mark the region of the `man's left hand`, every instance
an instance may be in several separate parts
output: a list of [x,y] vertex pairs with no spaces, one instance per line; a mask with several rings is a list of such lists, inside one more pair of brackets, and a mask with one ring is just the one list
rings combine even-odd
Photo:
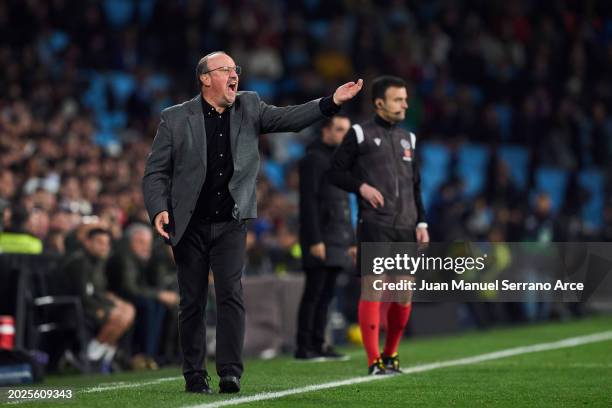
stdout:
[[418,243],[425,243],[423,244],[429,243],[429,237],[428,230],[429,229],[420,227],[421,228],[416,228],[416,239]]
[[356,82],[349,82],[344,84],[337,88],[333,95],[333,101],[336,105],[340,105],[345,102],[353,98],[362,88],[364,80],[360,79]]

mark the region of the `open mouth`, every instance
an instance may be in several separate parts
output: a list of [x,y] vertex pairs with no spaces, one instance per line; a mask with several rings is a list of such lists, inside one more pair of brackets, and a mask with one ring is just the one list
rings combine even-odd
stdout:
[[237,90],[237,83],[230,83],[228,86],[228,88],[230,91],[235,93]]

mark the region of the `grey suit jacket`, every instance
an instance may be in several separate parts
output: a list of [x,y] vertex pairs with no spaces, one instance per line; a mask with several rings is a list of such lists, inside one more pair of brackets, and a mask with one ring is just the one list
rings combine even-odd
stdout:
[[[188,101],[162,110],[160,123],[149,155],[146,162],[143,180],[143,189],[145,205],[152,224],[156,215],[164,210],[170,213],[170,224],[168,229],[171,245],[176,245],[184,233],[194,212],[197,200],[200,194],[209,194],[201,190],[206,176],[207,163],[205,126],[200,95]],[[258,137],[261,133],[288,132],[298,131],[323,118],[318,99],[299,105],[284,107],[278,107],[266,104],[253,92],[239,92],[230,112],[230,139],[234,170],[233,175],[229,183],[229,190],[235,204],[232,214],[236,220],[255,218],[257,214],[255,187],[260,161],[258,147]]]

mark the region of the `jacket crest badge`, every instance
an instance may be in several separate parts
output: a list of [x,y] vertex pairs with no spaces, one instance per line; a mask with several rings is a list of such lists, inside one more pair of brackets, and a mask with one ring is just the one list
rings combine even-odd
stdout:
[[401,146],[403,149],[403,155],[402,160],[407,161],[412,161],[412,147],[410,143],[410,142],[405,139],[401,139],[400,142]]

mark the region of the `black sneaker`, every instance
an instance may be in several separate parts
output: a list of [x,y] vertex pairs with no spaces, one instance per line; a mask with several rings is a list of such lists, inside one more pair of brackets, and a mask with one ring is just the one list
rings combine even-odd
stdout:
[[349,356],[340,353],[335,350],[332,346],[326,345],[321,348],[321,350],[317,353],[327,360],[345,361],[349,359]]
[[393,374],[398,374],[403,372],[400,368],[400,363],[398,353],[394,353],[393,355],[389,356],[382,355],[382,359],[383,363],[388,373]]
[[210,386],[211,378],[206,374],[202,375],[196,375],[186,380],[185,391],[191,393],[208,394],[212,394],[213,392]]
[[314,362],[325,361],[325,358],[320,354],[313,350],[307,349],[299,348],[295,351],[294,356],[294,358],[298,360],[305,361],[310,361]]
[[383,375],[387,374],[386,370],[381,358],[379,358],[374,361],[374,363],[369,367],[368,371],[368,375]]

